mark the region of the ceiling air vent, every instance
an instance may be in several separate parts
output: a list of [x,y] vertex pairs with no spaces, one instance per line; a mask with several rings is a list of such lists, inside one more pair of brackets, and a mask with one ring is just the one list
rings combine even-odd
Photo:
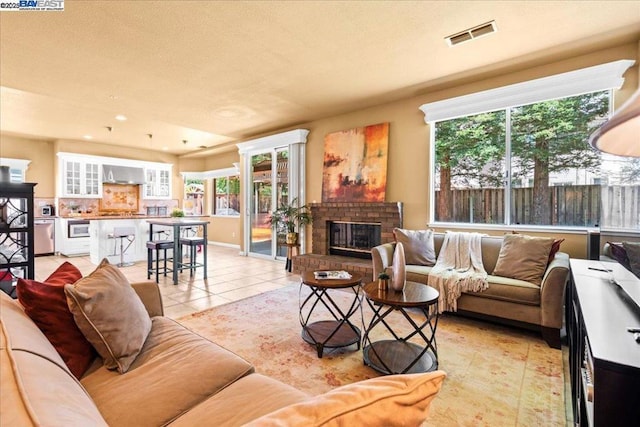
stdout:
[[446,37],[446,39],[449,45],[452,46],[487,35],[498,31],[494,20],[486,23],[473,27]]

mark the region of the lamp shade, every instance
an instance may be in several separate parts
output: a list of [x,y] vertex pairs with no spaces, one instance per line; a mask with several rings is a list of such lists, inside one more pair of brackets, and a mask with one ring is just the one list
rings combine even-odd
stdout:
[[634,157],[640,157],[640,88],[632,96],[624,105],[615,112],[611,118],[607,121],[591,135],[589,142],[596,149],[608,153],[621,156]]

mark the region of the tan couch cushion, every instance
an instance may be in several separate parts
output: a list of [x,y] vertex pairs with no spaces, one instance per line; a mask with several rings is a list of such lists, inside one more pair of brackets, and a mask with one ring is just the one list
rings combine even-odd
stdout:
[[[110,426],[159,426],[169,422],[223,389],[238,379],[253,372],[253,366],[242,358],[212,342],[190,331],[183,326],[166,317],[153,317],[150,333],[139,354],[126,373],[119,374],[100,365],[97,370],[90,369],[80,381],[93,398],[95,403]],[[253,405],[253,401],[245,401],[245,405]],[[244,410],[241,406],[236,408],[240,411]]]
[[225,420],[225,425],[234,426],[239,426],[284,407],[310,399],[310,396],[290,386],[269,377],[254,373],[240,379],[194,408],[169,425],[173,427],[182,426],[186,427],[211,425],[211,414],[215,414],[217,420]]
[[375,378],[343,386],[309,400],[289,406],[257,419],[245,425],[250,426],[375,426],[397,425],[418,426],[426,419],[431,402],[440,389],[446,375],[442,370],[429,373],[417,374],[393,375]]
[[393,231],[396,241],[404,245],[406,264],[433,266],[436,262],[436,258],[434,242],[434,234],[432,230],[411,230],[396,228]]
[[463,292],[463,294],[473,295],[477,297],[529,305],[539,306],[541,302],[541,296],[540,287],[531,283],[520,280],[491,275],[487,277],[490,286],[485,290],[480,292]]
[[94,272],[71,285],[65,285],[65,292],[67,296],[67,302],[78,327],[103,359],[105,366],[109,369],[116,369],[121,373],[125,373],[138,354],[151,328],[151,321],[144,305],[126,278],[118,268],[112,265],[105,259]]
[[508,234],[504,236],[498,259],[494,270],[493,275],[513,278],[540,285],[547,266],[550,252],[554,242],[553,238],[538,237],[516,234]]
[[43,334],[24,312],[16,302],[0,291],[0,424],[8,426],[27,426],[31,425],[54,426],[107,426],[90,397],[66,366],[62,359]]

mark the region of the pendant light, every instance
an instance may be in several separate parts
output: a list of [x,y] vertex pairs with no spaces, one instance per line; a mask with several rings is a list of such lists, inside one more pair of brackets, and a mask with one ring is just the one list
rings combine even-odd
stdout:
[[638,89],[625,104],[614,113],[611,118],[607,121],[591,135],[589,142],[597,150],[616,155],[628,157],[640,157],[640,89]]

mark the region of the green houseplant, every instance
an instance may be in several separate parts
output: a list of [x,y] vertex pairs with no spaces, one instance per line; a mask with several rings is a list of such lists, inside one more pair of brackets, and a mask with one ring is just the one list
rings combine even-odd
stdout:
[[298,241],[298,233],[299,227],[311,224],[312,220],[312,216],[309,207],[306,205],[298,206],[298,199],[294,198],[290,203],[284,203],[270,214],[269,221],[270,225],[275,229],[278,234],[286,234],[286,244],[296,244]]

